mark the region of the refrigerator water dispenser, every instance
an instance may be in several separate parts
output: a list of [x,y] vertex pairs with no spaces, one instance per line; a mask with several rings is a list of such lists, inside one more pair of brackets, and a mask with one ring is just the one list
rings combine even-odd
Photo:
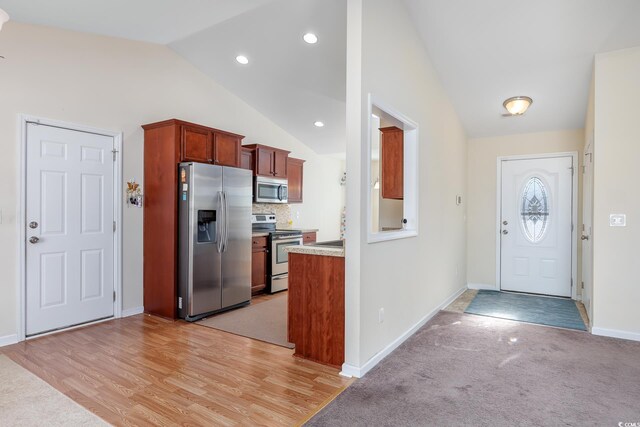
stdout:
[[198,210],[197,243],[212,243],[216,241],[216,210]]

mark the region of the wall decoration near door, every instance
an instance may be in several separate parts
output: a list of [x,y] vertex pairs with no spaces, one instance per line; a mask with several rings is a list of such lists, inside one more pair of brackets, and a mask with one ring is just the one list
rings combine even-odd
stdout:
[[112,159],[114,137],[28,122],[26,129],[26,225],[26,335],[28,336],[113,316],[114,312],[114,163]]
[[500,258],[500,288],[504,290],[567,297],[572,296],[572,264],[573,166],[573,157],[569,155],[554,157],[522,159],[506,159],[501,161]]

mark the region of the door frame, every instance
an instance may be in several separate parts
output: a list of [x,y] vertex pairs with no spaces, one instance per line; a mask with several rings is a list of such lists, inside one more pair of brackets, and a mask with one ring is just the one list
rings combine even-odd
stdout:
[[572,204],[571,209],[572,215],[571,252],[571,269],[572,275],[571,298],[577,300],[577,280],[578,276],[577,265],[577,241],[578,219],[578,171],[579,167],[578,158],[578,152],[574,151],[572,152],[566,152],[548,153],[524,155],[499,156],[497,158],[496,202],[496,219],[495,223],[496,231],[496,290],[501,291],[501,223],[502,201],[502,162],[512,160],[532,160],[565,157],[571,157],[573,166],[572,181]]
[[[114,266],[114,289],[116,293],[114,304],[114,315],[108,319],[117,318],[122,316],[122,213],[122,144],[123,136],[122,132],[117,132],[61,121],[24,114],[19,114],[18,119],[18,131],[17,135],[19,144],[18,191],[20,199],[17,214],[17,225],[19,270],[17,288],[17,320],[18,330],[17,337],[18,341],[25,341],[26,337],[26,191],[27,157],[26,153],[27,137],[27,124],[31,123],[112,137],[114,141],[114,147],[116,154],[114,163],[113,186],[114,218],[116,222],[116,231],[114,235]],[[34,337],[38,337],[47,334],[39,334]]]

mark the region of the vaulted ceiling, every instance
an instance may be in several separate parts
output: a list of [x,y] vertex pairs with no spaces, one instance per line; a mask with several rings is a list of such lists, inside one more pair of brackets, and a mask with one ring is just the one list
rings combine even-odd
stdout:
[[[0,0],[0,7],[8,12],[14,20],[167,45],[284,129],[319,153],[342,153],[345,148],[346,10],[346,0]],[[640,0],[485,0],[396,0],[400,8],[406,6],[428,53],[470,137],[578,128],[583,127],[594,53],[640,45]],[[515,94],[533,97],[533,105],[524,117],[503,118],[502,100]],[[318,35],[318,43],[310,46],[301,39],[308,30]],[[249,64],[242,66],[234,60],[239,53],[249,57]],[[317,120],[325,122],[323,129],[312,125]]]

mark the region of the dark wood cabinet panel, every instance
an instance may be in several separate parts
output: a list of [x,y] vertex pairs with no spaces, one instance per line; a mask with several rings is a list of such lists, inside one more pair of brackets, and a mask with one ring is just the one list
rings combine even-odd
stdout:
[[215,132],[213,134],[213,163],[222,166],[241,167],[241,140],[238,136]]
[[273,176],[274,170],[274,164],[275,152],[270,149],[260,147],[255,151],[256,159],[256,174],[262,176]]
[[211,132],[205,128],[182,126],[181,157],[182,161],[209,162],[211,161],[211,149],[212,145],[211,136]]
[[337,367],[341,366],[344,361],[344,258],[292,253],[289,256],[288,327],[288,340],[295,344],[295,355],[321,363]]
[[267,246],[267,237],[252,237],[252,263],[251,284],[252,296],[262,292],[266,288],[267,274],[267,261],[268,257]]
[[287,167],[288,191],[288,203],[303,203],[303,168],[304,160],[289,157]]
[[402,130],[394,126],[380,129],[381,135],[381,194],[382,198],[393,199],[403,199],[404,192],[403,179],[404,152],[403,147],[403,138],[404,134]]
[[251,144],[243,146],[243,149],[249,149],[253,151],[254,157],[254,175],[281,178],[287,178],[287,162],[290,151],[282,150],[277,148],[256,144]]
[[241,163],[240,167],[244,169],[253,170],[254,166],[254,160],[253,162],[254,157],[253,150],[243,147],[242,146],[241,155]]
[[[234,139],[240,144],[243,136],[200,125],[179,120],[172,119],[142,126],[144,130],[144,178],[145,188],[144,207],[145,211],[143,227],[144,231],[143,284],[144,306],[145,312],[173,319],[177,317],[177,247],[178,231],[177,190],[178,182],[177,165],[180,161],[213,162],[213,135],[219,133]],[[238,156],[236,166],[239,166],[240,160]]]
[[315,243],[316,241],[316,232],[306,232],[308,233],[303,233],[302,238],[303,236],[303,244]]
[[287,174],[288,170],[287,166],[288,162],[288,156],[289,152],[278,150],[274,150],[274,164],[273,173],[274,177],[281,178],[287,178]]

